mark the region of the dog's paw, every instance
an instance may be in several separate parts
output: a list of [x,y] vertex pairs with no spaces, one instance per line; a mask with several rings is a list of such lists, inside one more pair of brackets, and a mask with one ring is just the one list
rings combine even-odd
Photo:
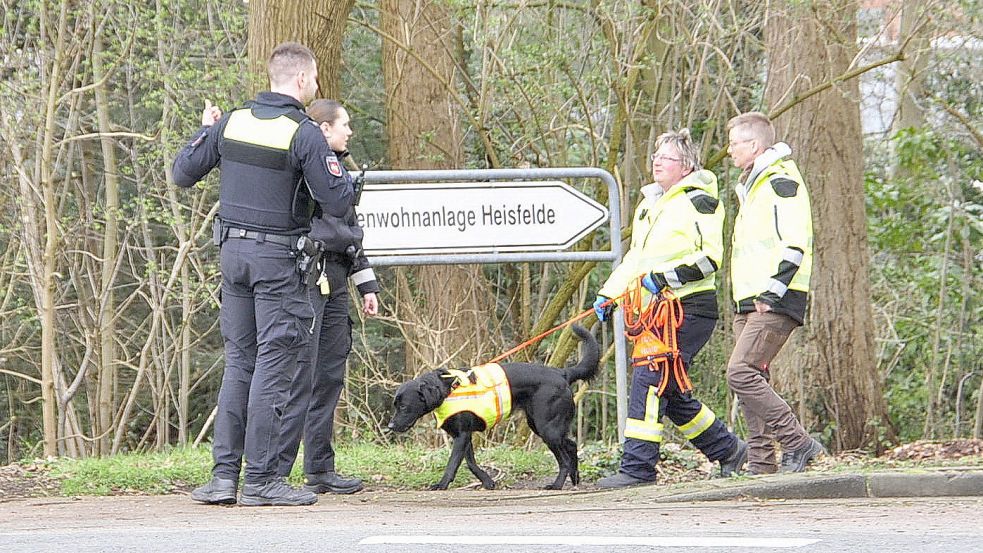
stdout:
[[440,482],[439,482],[429,486],[428,490],[431,491],[436,491],[447,490],[448,486],[448,484],[444,484]]
[[562,489],[563,485],[562,484],[558,485],[554,484],[555,483],[551,483],[543,487],[544,490],[558,490]]
[[496,484],[493,480],[489,480],[486,482],[482,482],[483,487],[488,490],[492,490],[496,489]]

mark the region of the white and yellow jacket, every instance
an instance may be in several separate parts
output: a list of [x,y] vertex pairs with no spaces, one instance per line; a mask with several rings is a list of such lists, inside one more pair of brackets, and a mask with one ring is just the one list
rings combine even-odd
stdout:
[[804,181],[794,161],[785,158],[791,154],[791,149],[785,143],[777,143],[759,156],[745,179],[736,186],[740,208],[735,220],[731,266],[732,290],[737,312],[742,313],[754,311],[754,300],[769,304],[774,312],[788,315],[800,323],[804,320],[813,256],[813,232],[810,200]]
[[[621,263],[611,274],[599,291],[600,295],[612,298],[620,296],[632,282],[650,272],[659,284],[669,286],[681,300],[697,292],[715,292],[715,272],[719,268],[723,252],[722,233],[724,209],[718,198],[717,179],[711,171],[699,170],[688,175],[664,193],[658,184],[649,184],[642,188],[643,199],[636,208],[633,218],[631,244]],[[714,299],[712,312],[706,314],[716,317],[716,304]]]

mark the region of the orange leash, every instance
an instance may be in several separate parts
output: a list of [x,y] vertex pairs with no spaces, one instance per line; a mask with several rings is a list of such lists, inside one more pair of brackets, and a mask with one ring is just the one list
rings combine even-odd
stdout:
[[[512,355],[537,342],[556,331],[582,319],[594,312],[593,307],[582,312],[570,319],[522,343],[492,359],[489,363],[496,363]],[[627,292],[615,298],[612,298],[600,305],[607,306],[628,295]]]

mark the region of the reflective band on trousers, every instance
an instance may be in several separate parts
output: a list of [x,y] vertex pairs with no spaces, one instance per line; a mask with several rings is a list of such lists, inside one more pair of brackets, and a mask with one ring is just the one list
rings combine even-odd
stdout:
[[630,418],[626,419],[625,428],[625,438],[633,438],[645,441],[661,443],[663,440],[663,425],[659,421],[659,404],[658,387],[650,386],[647,393],[644,419],[634,419]]
[[709,428],[713,424],[716,419],[715,414],[707,407],[704,404],[701,409],[691,421],[679,427],[679,429],[687,440],[693,440]]

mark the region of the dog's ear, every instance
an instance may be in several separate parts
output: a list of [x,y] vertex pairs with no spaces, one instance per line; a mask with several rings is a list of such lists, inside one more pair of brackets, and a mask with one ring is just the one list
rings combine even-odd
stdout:
[[420,394],[428,409],[432,410],[439,406],[449,394],[450,388],[449,381],[445,382],[443,369],[438,369],[428,373],[420,378]]

